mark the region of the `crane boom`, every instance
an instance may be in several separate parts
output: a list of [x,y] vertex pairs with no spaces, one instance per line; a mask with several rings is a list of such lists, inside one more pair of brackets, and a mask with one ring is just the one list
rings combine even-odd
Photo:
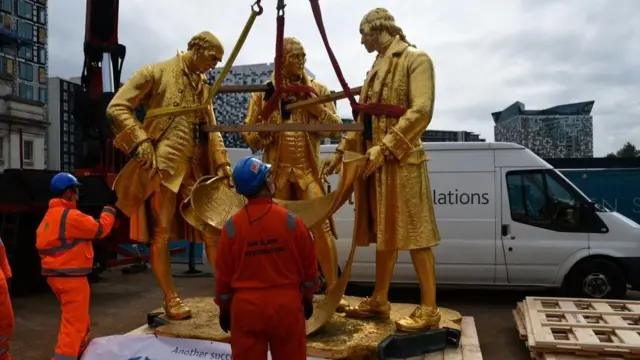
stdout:
[[105,112],[107,106],[120,86],[122,67],[126,52],[126,47],[118,42],[119,0],[86,0],[86,18],[84,48],[84,61],[81,79],[81,92],[76,94],[75,103],[75,118],[82,129],[82,154],[79,165],[85,172],[89,170],[94,173],[107,173],[119,170],[123,160],[122,155],[112,151],[111,144],[112,132],[108,124]]

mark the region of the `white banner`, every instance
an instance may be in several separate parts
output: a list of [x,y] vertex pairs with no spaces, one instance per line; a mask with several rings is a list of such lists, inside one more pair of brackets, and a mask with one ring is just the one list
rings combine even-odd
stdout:
[[[152,335],[117,335],[93,339],[81,360],[192,360],[196,359],[217,360],[232,360],[230,344],[200,340],[159,337]],[[324,360],[322,359],[309,357],[310,360]]]

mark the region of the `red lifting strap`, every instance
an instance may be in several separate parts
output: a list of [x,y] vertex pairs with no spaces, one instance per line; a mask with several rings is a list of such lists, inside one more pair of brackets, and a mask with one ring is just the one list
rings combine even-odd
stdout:
[[344,77],[338,62],[332,50],[328,40],[323,22],[322,15],[319,3],[319,0],[310,0],[311,5],[314,18],[333,67],[342,88],[348,99],[353,110],[373,115],[384,115],[397,118],[402,116],[407,110],[398,106],[387,104],[361,104],[356,101],[354,96],[351,92],[349,87]]
[[278,15],[277,20],[276,47],[276,51],[274,67],[274,92],[265,105],[261,114],[262,119],[264,120],[268,119],[278,105],[281,95],[287,93],[312,93],[317,96],[317,94],[313,87],[304,85],[296,85],[283,88],[282,83],[282,69],[284,61],[284,32],[285,20],[284,15]]
[[285,20],[284,15],[278,14],[277,18],[276,47],[274,65],[274,92],[265,105],[261,113],[261,118],[264,120],[268,119],[271,114],[275,109],[280,98],[282,82],[283,53],[284,39],[284,32]]

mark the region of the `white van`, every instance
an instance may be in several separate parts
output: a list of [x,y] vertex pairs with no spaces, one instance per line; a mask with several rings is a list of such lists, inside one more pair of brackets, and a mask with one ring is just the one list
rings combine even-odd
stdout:
[[[632,289],[640,288],[640,225],[618,213],[609,211],[593,203],[562,175],[543,160],[523,146],[509,143],[425,143],[424,147],[430,157],[428,168],[437,221],[441,237],[440,245],[435,248],[437,281],[439,285],[476,286],[494,285],[507,286],[561,287],[571,296],[603,298],[623,298],[629,284]],[[351,243],[354,213],[353,201],[349,201],[333,216],[339,237],[337,244],[341,267],[345,264]],[[370,283],[375,279],[375,245],[357,248],[350,281]],[[409,253],[404,251],[399,254],[393,278],[393,283],[417,283]],[[321,151],[323,158],[333,153],[336,145],[322,145]],[[337,186],[337,174],[329,178],[333,187]]]

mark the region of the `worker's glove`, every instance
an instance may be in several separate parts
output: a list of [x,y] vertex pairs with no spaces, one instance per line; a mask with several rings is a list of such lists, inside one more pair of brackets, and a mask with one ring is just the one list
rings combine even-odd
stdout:
[[108,205],[114,206],[118,199],[118,196],[115,190],[110,190],[109,194],[108,195]]
[[305,316],[305,319],[308,320],[312,317],[314,309],[313,308],[313,298],[304,296],[303,299],[303,304]]
[[219,315],[219,323],[221,328],[224,332],[229,333],[231,330],[231,315],[230,310],[222,310],[221,308]]

